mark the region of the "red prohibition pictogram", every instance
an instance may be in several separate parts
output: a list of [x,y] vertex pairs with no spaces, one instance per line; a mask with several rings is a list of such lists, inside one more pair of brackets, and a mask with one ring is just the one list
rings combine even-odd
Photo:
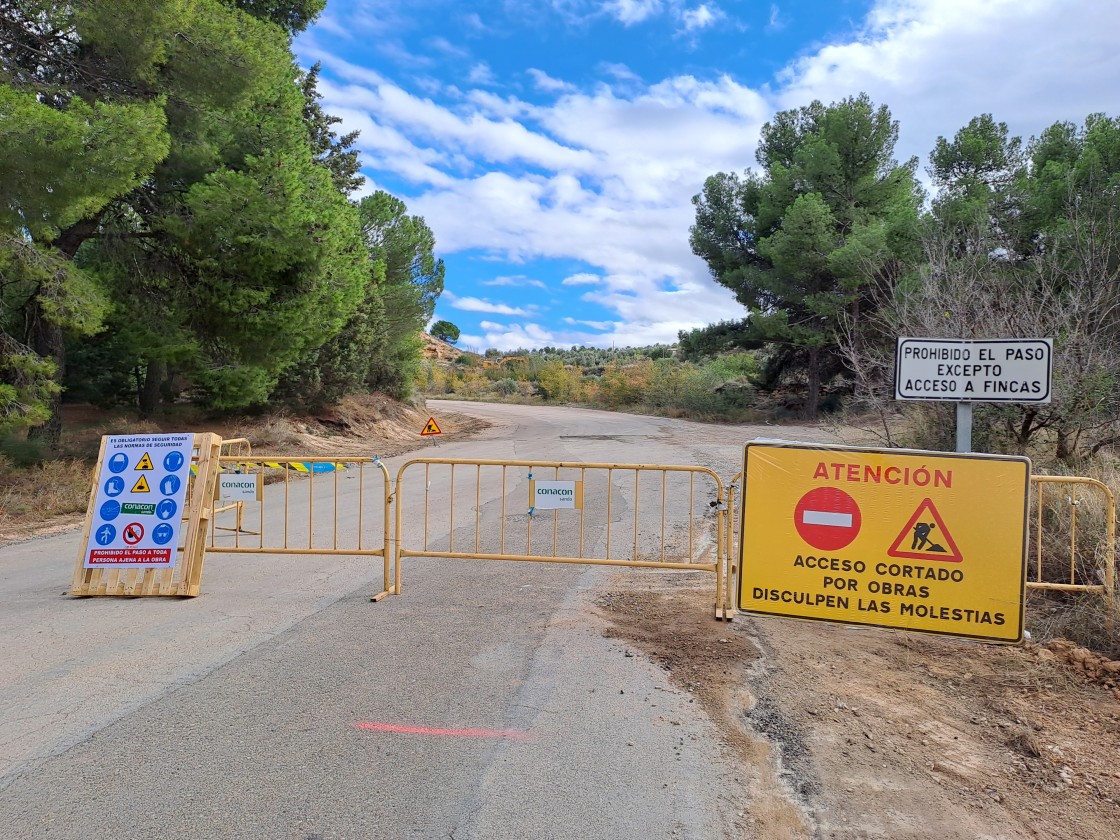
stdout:
[[122,537],[125,543],[129,545],[136,545],[143,539],[144,533],[144,528],[142,524],[134,522],[126,526],[122,532]]
[[818,487],[803,495],[795,507],[794,523],[798,533],[805,542],[821,551],[834,551],[846,547],[858,536],[862,521],[861,513],[858,505],[852,497],[840,489],[832,487]]

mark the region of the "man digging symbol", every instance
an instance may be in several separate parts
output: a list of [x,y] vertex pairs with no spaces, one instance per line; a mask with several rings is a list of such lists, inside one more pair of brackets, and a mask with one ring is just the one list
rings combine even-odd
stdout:
[[936,527],[935,523],[918,522],[914,526],[914,534],[911,546],[911,551],[925,551],[933,553],[946,553],[946,549],[942,546],[930,540],[929,537],[930,532]]

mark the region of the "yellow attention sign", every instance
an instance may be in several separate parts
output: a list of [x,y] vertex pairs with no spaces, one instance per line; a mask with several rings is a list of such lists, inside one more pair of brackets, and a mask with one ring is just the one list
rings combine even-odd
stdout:
[[440,435],[441,431],[433,416],[429,418],[420,434],[421,436]]
[[884,449],[859,449],[774,442],[747,443],[744,454],[744,490],[740,546],[739,609],[750,613],[868,625],[1002,642],[1016,642],[1022,639],[1025,578],[1026,522],[1030,464],[1027,458]]

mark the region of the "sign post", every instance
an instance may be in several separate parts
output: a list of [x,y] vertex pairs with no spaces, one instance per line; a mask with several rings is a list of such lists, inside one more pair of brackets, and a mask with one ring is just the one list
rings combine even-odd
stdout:
[[752,441],[745,446],[738,605],[743,612],[899,629],[1006,643],[1020,642],[1023,632],[1023,599],[1026,577],[1026,530],[1030,461],[1024,457],[967,455],[910,450],[850,448],[776,441]]
[[899,337],[896,344],[895,400],[956,401],[956,452],[971,452],[972,402],[1049,403],[1051,399],[1053,339],[1014,339],[980,340],[916,338]]

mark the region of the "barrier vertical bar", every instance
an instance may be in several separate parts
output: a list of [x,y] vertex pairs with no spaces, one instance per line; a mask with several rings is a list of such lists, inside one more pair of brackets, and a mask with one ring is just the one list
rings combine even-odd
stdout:
[[667,488],[667,470],[661,469],[662,498],[661,507],[661,527],[660,544],[661,548],[660,555],[661,562],[665,562],[665,521]]
[[608,468],[607,473],[607,486],[606,490],[607,494],[606,517],[606,559],[610,560],[611,542],[611,502],[613,483],[613,468]]
[[633,551],[632,556],[635,560],[639,559],[638,555],[639,507],[639,479],[640,473],[638,469],[635,469],[634,496],[634,521],[633,544]]
[[500,549],[501,553],[505,553],[506,508],[507,465],[503,464],[502,467],[501,493],[501,518]]
[[[315,472],[311,471],[309,479],[309,527],[308,548],[313,548],[313,500],[314,480]],[[292,470],[289,462],[286,466],[288,471]]]
[[454,510],[456,491],[455,476],[455,464],[452,463],[450,473],[450,501],[449,506],[450,518],[449,531],[450,551],[454,552],[454,536],[455,532],[454,519],[455,515]]

